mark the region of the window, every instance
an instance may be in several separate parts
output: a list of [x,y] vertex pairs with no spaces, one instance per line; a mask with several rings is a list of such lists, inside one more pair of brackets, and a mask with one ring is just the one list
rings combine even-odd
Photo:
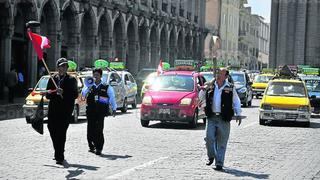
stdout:
[[133,75],[128,75],[130,82],[135,83],[136,83],[133,77],[131,76]]

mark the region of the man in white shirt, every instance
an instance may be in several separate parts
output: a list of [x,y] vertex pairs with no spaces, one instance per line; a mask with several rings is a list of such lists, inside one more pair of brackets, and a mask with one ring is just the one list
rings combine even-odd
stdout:
[[211,165],[215,161],[216,168],[214,169],[219,171],[223,170],[224,161],[227,144],[229,138],[230,130],[230,122],[235,113],[238,124],[241,125],[241,102],[239,98],[235,88],[232,83],[228,82],[229,71],[226,69],[220,69],[216,80],[210,83],[206,94],[206,107],[205,109],[207,117],[206,138],[205,137],[206,142],[208,161],[206,165]]

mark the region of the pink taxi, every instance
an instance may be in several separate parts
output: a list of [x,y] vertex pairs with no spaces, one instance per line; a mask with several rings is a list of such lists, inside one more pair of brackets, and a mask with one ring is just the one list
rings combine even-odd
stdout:
[[147,127],[150,121],[159,121],[164,122],[168,121],[173,122],[185,122],[189,123],[191,127],[196,127],[199,119],[203,119],[205,124],[205,114],[204,110],[205,104],[205,92],[199,87],[204,85],[205,79],[200,73],[191,71],[174,71],[169,71],[165,72],[156,78],[153,84],[149,87],[145,94],[141,104],[141,119],[140,119],[142,127]]

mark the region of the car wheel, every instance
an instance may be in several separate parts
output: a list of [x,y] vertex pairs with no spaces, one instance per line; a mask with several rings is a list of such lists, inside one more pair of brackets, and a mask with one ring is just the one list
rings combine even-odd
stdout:
[[147,120],[140,120],[142,126],[144,127],[148,127],[149,125],[149,121]]
[[25,117],[26,119],[26,121],[28,124],[31,123],[31,117],[27,116]]
[[74,108],[72,116],[72,121],[73,123],[77,123],[79,119],[78,120],[79,113],[79,109],[78,105],[75,105]]
[[132,107],[134,110],[137,106],[137,96],[136,94],[134,101],[133,105],[132,103]]
[[127,111],[127,100],[126,97],[123,103],[123,107],[121,108],[121,112],[124,113],[128,112]]
[[198,123],[198,114],[196,111],[192,119],[192,120],[189,124],[191,128],[196,128]]
[[263,119],[259,119],[259,124],[261,125],[265,125],[265,120]]

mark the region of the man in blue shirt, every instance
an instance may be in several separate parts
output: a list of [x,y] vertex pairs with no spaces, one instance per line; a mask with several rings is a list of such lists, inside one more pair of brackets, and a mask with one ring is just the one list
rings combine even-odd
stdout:
[[109,115],[109,105],[111,105],[113,110],[112,114],[114,118],[116,112],[117,106],[115,99],[115,94],[112,86],[107,85],[103,83],[101,79],[103,71],[100,69],[94,69],[93,74],[94,82],[92,86],[88,87],[84,87],[82,91],[82,96],[87,99],[87,109],[86,113],[87,117],[87,139],[89,147],[89,152],[95,153],[96,155],[100,155],[103,148],[104,142],[103,127],[104,129],[104,117]]

